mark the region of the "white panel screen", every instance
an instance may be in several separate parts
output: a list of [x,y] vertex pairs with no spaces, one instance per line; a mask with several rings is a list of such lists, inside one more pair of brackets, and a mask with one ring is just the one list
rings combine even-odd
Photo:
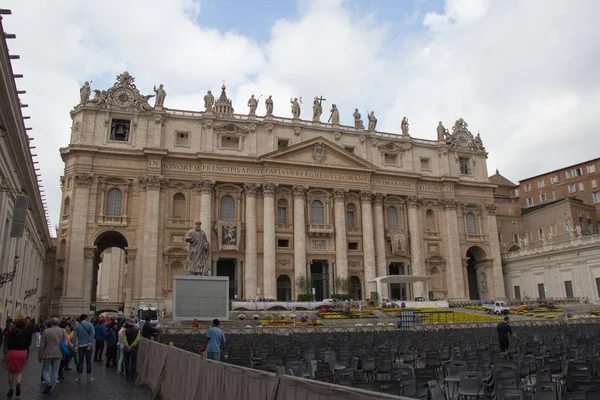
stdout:
[[173,284],[173,318],[176,320],[191,320],[195,319],[209,321],[217,318],[221,320],[228,320],[229,308],[229,277],[203,276],[175,276]]

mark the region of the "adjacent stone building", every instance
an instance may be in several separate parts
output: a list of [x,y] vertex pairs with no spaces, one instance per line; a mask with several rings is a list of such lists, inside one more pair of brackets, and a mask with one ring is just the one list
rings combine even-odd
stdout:
[[[121,307],[128,313],[141,303],[171,309],[173,275],[185,274],[188,247],[183,238],[197,219],[211,241],[212,274],[230,276],[230,297],[240,299],[294,299],[307,289],[299,283],[307,279],[318,300],[345,289],[357,297],[368,298],[375,289],[372,278],[393,274],[434,275],[441,277],[430,282],[430,297],[451,299],[504,297],[504,288],[492,185],[487,176],[485,151],[479,135],[473,136],[462,118],[455,122],[451,134],[439,123],[437,141],[412,138],[406,117],[400,134],[377,132],[374,113],[366,131],[358,109],[354,112],[355,126],[340,126],[337,107],[332,107],[332,124],[321,122],[322,100],[315,97],[311,121],[300,119],[300,104],[293,99],[291,106],[294,118],[273,115],[273,109],[281,112],[287,100],[267,98],[265,116],[256,116],[256,99],[249,99],[249,114],[235,113],[223,85],[219,99],[208,93],[204,98],[204,111],[188,111],[165,108],[165,88],[156,88],[157,104],[151,107],[137,88],[133,77],[126,72],[118,76],[114,86],[105,91],[96,90],[92,100],[88,83],[81,88],[81,103],[70,113],[73,121],[70,144],[60,151],[64,162],[63,195],[52,305],[53,309],[66,314]],[[125,251],[121,289],[110,303],[97,298],[97,272],[103,251],[115,246]],[[420,285],[395,284],[383,294],[395,299],[427,296]]]
[[37,168],[33,158],[31,140],[28,135],[24,122],[29,117],[23,116],[22,111],[27,105],[22,103],[18,95],[24,92],[18,90],[15,80],[23,77],[13,72],[11,60],[19,56],[9,54],[7,40],[15,39],[15,35],[5,33],[0,17],[0,321],[4,322],[9,317],[13,318],[29,316],[35,317],[45,313],[44,307],[47,294],[43,279],[46,272],[52,272],[54,259],[53,246],[49,231],[36,175]]

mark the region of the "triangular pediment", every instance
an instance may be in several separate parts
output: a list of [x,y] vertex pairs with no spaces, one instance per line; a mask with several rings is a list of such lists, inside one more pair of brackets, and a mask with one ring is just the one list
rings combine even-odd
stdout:
[[370,170],[374,171],[377,168],[369,162],[344,149],[321,136],[313,139],[290,146],[261,156],[261,161],[266,162],[300,164],[315,166],[324,166],[336,168],[351,169]]
[[249,133],[250,129],[240,124],[228,122],[224,123],[216,124],[213,127],[213,131],[217,133],[240,134],[245,134]]

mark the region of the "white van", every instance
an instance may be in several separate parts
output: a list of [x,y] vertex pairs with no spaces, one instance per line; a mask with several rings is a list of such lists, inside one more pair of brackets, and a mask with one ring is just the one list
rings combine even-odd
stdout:
[[502,301],[493,301],[495,302],[485,303],[482,305],[483,309],[484,310],[488,313],[493,313],[498,315],[503,314],[509,314],[510,312],[510,308],[506,302]]

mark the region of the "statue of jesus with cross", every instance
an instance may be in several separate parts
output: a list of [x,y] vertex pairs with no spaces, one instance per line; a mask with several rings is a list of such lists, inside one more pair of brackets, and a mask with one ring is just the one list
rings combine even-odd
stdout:
[[322,101],[327,101],[321,96],[319,97],[315,97],[313,103],[313,121],[317,121],[316,122],[320,121],[320,117],[322,114]]

